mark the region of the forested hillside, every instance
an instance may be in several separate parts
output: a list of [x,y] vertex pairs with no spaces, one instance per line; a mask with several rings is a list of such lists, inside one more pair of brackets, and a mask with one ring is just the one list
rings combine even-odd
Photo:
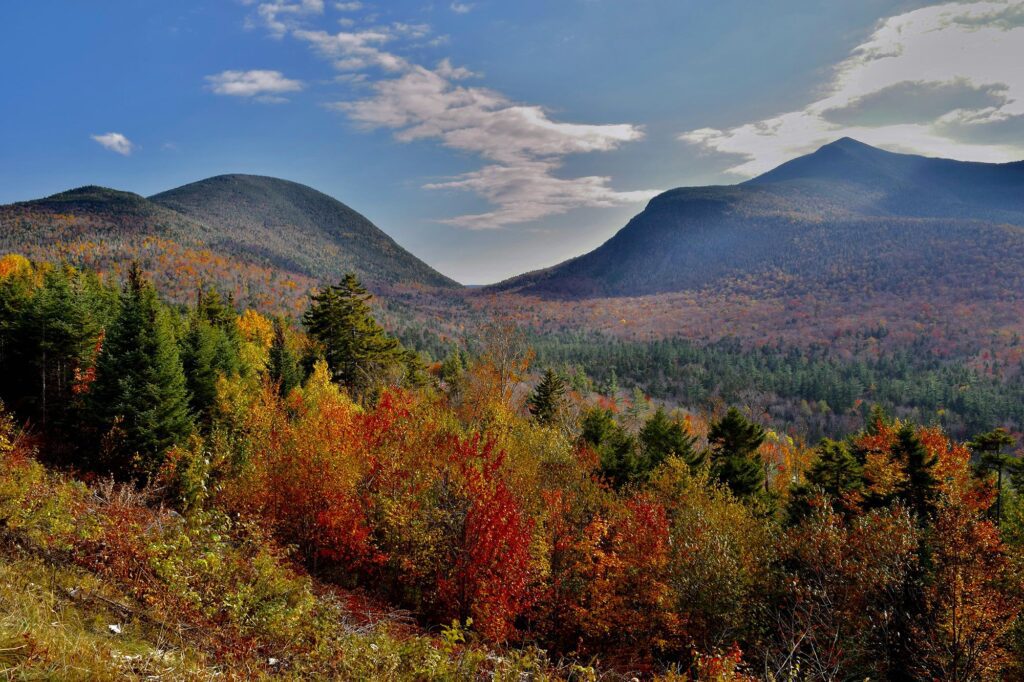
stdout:
[[[376,321],[369,294],[353,274],[309,297],[300,325],[235,307],[220,291],[204,288],[189,306],[171,306],[137,266],[118,284],[90,272],[7,255],[0,262],[0,534],[0,604],[9,605],[0,664],[13,677],[211,677],[229,672],[247,677],[586,680],[643,677],[670,680],[839,679],[1015,679],[1024,673],[1024,495],[1024,470],[1013,434],[999,428],[956,440],[939,428],[865,407],[848,433],[812,444],[774,429],[747,403],[681,412],[567,375],[538,358],[526,332],[507,321],[482,325],[469,343],[435,360],[405,346]],[[685,363],[685,347],[662,349]]]
[[741,185],[674,189],[654,198],[643,212],[597,250],[549,269],[515,278],[494,288],[558,298],[647,295],[667,292],[736,290],[762,296],[796,296],[813,294],[822,298],[855,300],[878,293],[898,293],[911,300],[936,292],[945,300],[1018,300],[1024,271],[1024,162],[1003,165],[971,163],[894,154],[844,138]]
[[25,254],[33,258],[54,262],[65,261],[104,272],[116,279],[125,276],[129,263],[136,261],[157,280],[166,294],[179,302],[190,299],[198,287],[213,284],[242,303],[267,312],[299,314],[305,297],[319,282],[337,278],[347,271],[359,272],[373,289],[453,287],[457,285],[408,253],[364,217],[334,199],[294,182],[251,176],[220,176],[146,199],[138,195],[100,187],[83,187],[45,198],[0,207],[0,250]]
[[404,249],[363,216],[335,199],[301,184],[273,178],[249,175],[221,175],[152,196],[150,201],[217,229],[210,245],[226,252],[249,256],[289,272],[297,272],[320,279],[336,279],[348,271],[358,272],[367,281],[383,284],[415,284],[444,287],[457,286],[454,282],[431,268]]

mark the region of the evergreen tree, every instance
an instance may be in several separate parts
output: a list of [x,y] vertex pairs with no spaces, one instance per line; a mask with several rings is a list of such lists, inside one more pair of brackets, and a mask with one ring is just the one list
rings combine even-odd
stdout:
[[938,457],[929,453],[917,435],[913,425],[908,423],[902,426],[897,433],[897,439],[892,450],[894,456],[904,465],[906,478],[898,493],[901,498],[923,523],[934,513],[938,499],[938,481],[932,471],[938,462]]
[[566,384],[563,378],[556,373],[552,369],[548,368],[533,393],[528,400],[528,407],[530,412],[537,421],[542,424],[551,424],[557,417],[564,406],[566,389]]
[[133,264],[120,299],[120,308],[106,336],[97,364],[97,378],[90,395],[96,423],[105,440],[104,448],[114,471],[120,475],[137,478],[151,476],[159,469],[168,448],[185,440],[192,431],[192,417],[188,408],[189,398],[186,382],[167,311],[159,301],[152,285],[146,281],[137,266]]
[[712,424],[708,437],[712,458],[712,470],[718,479],[727,485],[737,496],[745,498],[760,494],[765,484],[765,473],[761,462],[757,454],[758,449],[765,439],[766,433],[761,426],[745,418],[734,406],[719,420]]
[[851,451],[847,443],[824,438],[817,448],[817,456],[806,473],[807,482],[832,498],[838,498],[850,491],[862,487],[862,465]]
[[397,370],[407,371],[408,357],[396,339],[387,335],[374,318],[369,303],[372,297],[352,273],[346,275],[338,285],[331,286],[314,296],[310,307],[305,314],[303,320],[311,338],[318,343],[335,382],[348,387],[357,398],[364,399],[386,381],[388,372]]
[[66,411],[70,407],[75,371],[87,363],[99,334],[99,328],[86,305],[76,273],[66,268],[56,268],[47,272],[23,318],[20,328],[23,347],[22,360],[31,369],[34,412],[44,427],[59,431]]
[[645,423],[639,434],[639,439],[645,461],[645,468],[650,471],[656,468],[667,458],[673,456],[682,458],[694,470],[702,464],[705,457],[694,448],[696,438],[688,433],[682,424],[669,418],[663,407],[659,406],[655,412]]
[[197,295],[197,304],[188,322],[188,328],[181,341],[181,357],[190,395],[190,407],[195,414],[206,420],[216,401],[216,385],[219,377],[237,375],[241,369],[240,349],[241,340],[237,325],[237,315],[232,307],[224,303],[215,290],[204,291],[200,289]]
[[288,395],[293,389],[301,384],[302,376],[297,357],[291,349],[285,331],[285,323],[279,318],[274,319],[274,334],[269,352],[268,374],[270,379],[277,387],[282,396]]
[[586,412],[581,422],[582,431],[580,440],[596,450],[602,474],[617,488],[641,477],[642,466],[638,456],[636,439],[616,422],[611,411],[596,406]]
[[635,431],[639,429],[642,420],[650,405],[647,397],[639,386],[635,386],[632,391],[630,404],[626,410],[624,411],[628,426]]
[[846,442],[824,439],[817,448],[817,455],[805,475],[805,481],[791,489],[788,512],[791,521],[795,522],[805,518],[811,510],[810,500],[817,495],[824,495],[834,500],[840,499],[849,492],[856,491],[863,487],[863,466]]
[[598,407],[592,407],[585,412],[581,420],[581,430],[580,441],[596,449],[608,439],[617,426],[612,411]]
[[1014,469],[1017,461],[1014,457],[1003,452],[1004,448],[1011,447],[1017,442],[1009,434],[1005,428],[997,428],[991,431],[976,435],[968,444],[970,448],[980,455],[979,470],[986,474],[995,471],[997,476],[996,519],[996,524],[1000,525],[1002,518],[1002,506],[1003,472],[1006,468]]
[[610,371],[608,379],[602,384],[600,391],[601,394],[611,399],[613,403],[617,401],[617,395],[619,391],[619,387],[618,380],[615,368],[613,366]]

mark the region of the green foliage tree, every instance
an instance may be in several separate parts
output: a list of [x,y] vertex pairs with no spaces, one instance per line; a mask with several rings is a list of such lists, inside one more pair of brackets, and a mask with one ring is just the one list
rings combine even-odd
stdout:
[[291,349],[286,333],[286,324],[279,318],[275,318],[273,323],[274,327],[274,334],[269,352],[268,369],[269,378],[277,387],[279,392],[282,396],[287,395],[296,387],[300,385],[303,377],[296,354]]
[[893,447],[893,456],[899,459],[905,467],[906,477],[898,492],[899,496],[917,516],[923,524],[934,514],[938,500],[938,481],[934,474],[934,470],[939,458],[929,452],[918,436],[913,425],[908,423],[902,426],[897,433],[897,440]]
[[708,440],[711,449],[712,471],[717,478],[728,486],[740,498],[749,498],[761,493],[765,484],[765,473],[757,452],[766,437],[766,432],[761,426],[749,420],[733,407],[719,420],[713,423],[709,431]]
[[97,364],[97,378],[90,395],[96,425],[104,436],[104,449],[115,472],[125,477],[145,478],[157,473],[167,448],[184,442],[193,430],[186,381],[167,310],[159,301],[155,289],[144,278],[137,265],[133,265],[121,295],[119,310],[106,336]]
[[641,477],[645,472],[638,451],[636,439],[617,423],[611,411],[600,407],[593,407],[586,412],[581,421],[581,441],[597,450],[601,473],[616,487],[620,487]]
[[705,456],[695,448],[696,437],[691,435],[680,422],[670,419],[664,408],[660,406],[645,423],[639,434],[639,440],[645,462],[645,468],[649,471],[654,470],[669,457],[679,457],[693,469],[697,468],[704,462]]
[[542,424],[550,424],[554,422],[564,407],[567,388],[565,380],[552,369],[548,367],[528,401],[528,409],[535,419]]
[[834,499],[838,498],[850,491],[862,487],[862,465],[850,449],[847,442],[824,439],[817,448],[817,456],[806,473],[806,481]]
[[237,316],[232,306],[224,303],[215,290],[205,291],[200,289],[197,298],[197,305],[189,319],[188,326],[181,343],[181,357],[190,395],[190,404],[192,411],[206,422],[216,400],[216,383],[219,376],[229,376],[239,373],[241,369],[240,348],[240,338],[236,322]]
[[997,492],[996,503],[996,524],[1000,525],[1002,518],[1003,473],[1006,468],[1014,469],[1017,463],[1015,458],[1003,452],[1005,448],[1013,447],[1017,441],[1002,427],[976,435],[967,445],[980,456],[979,470],[986,474],[995,471],[997,479],[996,488]]
[[389,372],[396,371],[407,372],[409,357],[397,340],[387,334],[374,318],[369,302],[372,298],[354,274],[349,273],[336,285],[328,287],[314,296],[303,320],[310,336],[319,346],[336,382],[348,388],[357,398],[366,399],[386,380]]
[[805,474],[805,481],[792,487],[788,509],[790,520],[795,522],[806,518],[811,510],[810,500],[815,496],[824,495],[831,501],[839,500],[849,493],[854,492],[863,488],[863,466],[857,456],[852,452],[848,442],[823,439],[817,449],[815,458]]

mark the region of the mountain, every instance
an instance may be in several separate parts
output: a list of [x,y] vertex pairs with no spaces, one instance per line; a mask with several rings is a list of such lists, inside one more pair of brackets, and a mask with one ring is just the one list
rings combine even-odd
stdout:
[[127,192],[93,186],[70,190],[42,199],[0,206],[0,253],[17,252],[38,260],[63,260],[121,275],[129,262],[136,260],[173,296],[181,301],[191,297],[199,284],[213,284],[235,296],[241,302],[261,309],[293,312],[301,306],[307,290],[321,283],[338,279],[344,272],[355,271],[370,287],[379,290],[399,286],[452,288],[458,285],[413,256],[363,216],[329,196],[305,186],[284,180],[246,175],[228,175],[211,178],[147,198]]
[[748,293],[768,289],[787,295],[827,292],[853,294],[864,291],[917,292],[925,288],[970,293],[980,298],[1015,295],[1024,283],[1024,162],[1001,164],[974,163],[893,153],[845,137],[739,185],[678,188],[653,198],[645,209],[598,249],[553,267],[508,280],[491,289],[556,298],[614,297],[729,288]]
[[346,271],[354,270],[368,281],[391,284],[411,283],[443,287],[455,286],[455,282],[434,270],[404,249],[365,217],[334,198],[301,184],[269,177],[236,174],[217,176],[152,196],[152,202],[205,225],[216,226],[209,244],[231,252],[267,262],[283,269],[325,279],[336,279]]

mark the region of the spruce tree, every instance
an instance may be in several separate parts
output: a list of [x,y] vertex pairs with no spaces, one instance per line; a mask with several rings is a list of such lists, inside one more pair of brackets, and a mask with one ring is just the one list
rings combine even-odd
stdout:
[[645,460],[645,468],[650,471],[656,468],[667,458],[673,456],[681,458],[692,468],[698,468],[705,457],[694,448],[696,437],[689,434],[681,423],[670,419],[663,407],[659,406],[655,412],[645,423],[638,436]]
[[738,497],[746,498],[761,494],[765,482],[765,474],[757,451],[767,435],[761,426],[745,418],[734,406],[718,421],[712,424],[708,437],[712,458],[712,471],[718,479],[727,485]]
[[269,352],[268,372],[270,379],[277,387],[282,396],[288,395],[295,387],[299,386],[302,380],[302,376],[297,357],[291,349],[285,331],[285,323],[279,318],[274,318],[274,335]]
[[219,377],[237,375],[241,369],[240,349],[241,340],[237,325],[237,315],[232,307],[224,303],[215,290],[204,291],[199,289],[196,306],[189,318],[188,327],[181,342],[181,357],[190,395],[190,404],[192,412],[206,421],[216,401],[216,385]]
[[133,264],[121,295],[119,311],[108,331],[97,364],[97,378],[90,395],[96,425],[104,437],[104,448],[114,472],[125,477],[146,478],[156,473],[168,448],[185,440],[193,430],[186,382],[167,310],[159,301],[155,289],[144,278],[137,266]]
[[374,318],[369,302],[372,298],[353,273],[345,274],[341,282],[322,291],[313,297],[311,305],[302,319],[311,338],[318,343],[330,370],[334,381],[348,388],[357,398],[365,399],[381,384],[385,382],[390,371],[407,369],[408,356],[397,340],[387,335]]
[[1003,449],[1014,445],[1016,441],[1004,428],[997,428],[991,431],[976,435],[968,444],[970,448],[980,455],[979,470],[986,475],[991,472],[996,472],[997,479],[996,486],[997,493],[996,502],[996,525],[1000,525],[1002,518],[1002,505],[1003,471],[1009,467],[1012,471],[1017,461],[1011,456],[1003,453]]
[[817,456],[806,473],[806,481],[831,497],[837,498],[850,491],[862,487],[862,466],[846,442],[824,439],[817,448]]
[[863,485],[863,467],[857,456],[852,453],[847,442],[823,439],[817,449],[816,457],[805,474],[805,480],[791,489],[788,508],[790,520],[795,522],[805,518],[812,509],[811,500],[818,495],[824,495],[833,500],[840,500],[847,493],[861,489]]
[[590,446],[597,451],[601,473],[617,488],[640,478],[641,464],[638,456],[636,439],[616,422],[611,411],[596,406],[587,411],[581,421],[582,432],[580,438],[581,442]]
[[549,424],[553,423],[564,406],[565,396],[567,388],[564,379],[548,367],[533,393],[528,400],[528,407],[530,412],[537,421],[542,424]]
[[893,456],[903,464],[907,477],[897,492],[899,496],[917,516],[923,524],[934,514],[938,499],[938,481],[933,472],[938,462],[938,457],[929,453],[917,434],[913,426],[909,423],[903,425],[897,433],[897,439],[892,450]]

